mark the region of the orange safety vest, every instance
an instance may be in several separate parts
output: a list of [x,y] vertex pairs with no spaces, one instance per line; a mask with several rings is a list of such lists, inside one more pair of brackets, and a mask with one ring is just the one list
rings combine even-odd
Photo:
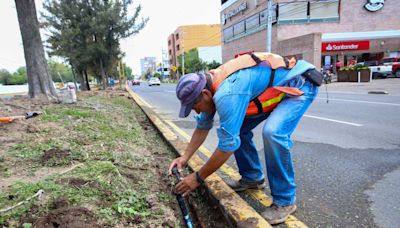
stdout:
[[281,68],[292,69],[295,65],[297,61],[293,58],[288,60],[278,55],[270,53],[253,53],[240,56],[227,62],[216,69],[209,71],[213,76],[212,88],[215,93],[226,78],[227,78],[235,72],[241,69],[252,67],[262,62],[267,62],[271,68],[271,75],[268,87],[265,91],[250,102],[246,112],[246,116],[254,115],[267,112],[271,112],[282,100],[286,94],[297,96],[303,95],[303,92],[297,88],[273,86],[273,83],[276,69]]

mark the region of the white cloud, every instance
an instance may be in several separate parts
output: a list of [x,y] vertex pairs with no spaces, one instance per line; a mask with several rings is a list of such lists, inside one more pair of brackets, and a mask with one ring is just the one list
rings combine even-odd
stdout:
[[[221,7],[220,1],[212,0],[142,0],[138,1],[134,1],[133,5],[142,4],[142,16],[151,18],[146,27],[137,35],[121,41],[121,48],[126,54],[124,61],[132,68],[134,73],[140,74],[140,59],[149,56],[155,56],[160,62],[161,56],[162,48],[167,49],[167,38],[178,26],[196,24],[210,24],[219,23],[219,15]],[[25,65],[22,43],[15,6],[14,0],[0,0],[0,7],[1,11],[0,18],[0,27],[3,28],[3,34],[0,41],[0,69],[4,68],[10,71],[14,71],[20,66]],[[42,0],[35,0],[37,9],[41,11]]]

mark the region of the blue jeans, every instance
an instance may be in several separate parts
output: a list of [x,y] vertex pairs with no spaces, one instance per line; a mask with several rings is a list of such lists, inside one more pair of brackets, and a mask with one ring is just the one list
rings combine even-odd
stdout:
[[318,93],[318,88],[308,81],[305,81],[303,85],[300,89],[304,92],[304,96],[292,97],[286,96],[282,102],[270,113],[266,113],[253,117],[246,117],[241,128],[240,134],[241,144],[240,148],[234,152],[240,174],[243,179],[249,181],[258,181],[264,178],[263,168],[254,143],[252,130],[263,121],[266,120],[262,131],[267,174],[270,188],[273,199],[273,203],[280,206],[285,206],[294,204],[296,200],[296,187],[294,179],[294,172],[291,155],[291,150],[293,142],[290,138],[300,120]]

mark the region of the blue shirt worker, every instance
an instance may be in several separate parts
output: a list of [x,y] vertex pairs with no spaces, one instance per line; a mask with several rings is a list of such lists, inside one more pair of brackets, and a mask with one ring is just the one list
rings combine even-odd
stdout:
[[[182,169],[194,153],[203,143],[212,127],[215,113],[219,115],[220,126],[217,130],[218,142],[216,150],[199,171],[186,176],[176,185],[175,192],[185,195],[197,188],[207,177],[213,173],[234,154],[241,177],[239,181],[228,183],[230,187],[236,191],[242,191],[253,188],[262,189],[265,185],[263,168],[254,143],[252,130],[260,123],[264,122],[262,133],[268,180],[274,203],[261,214],[271,224],[283,223],[296,209],[296,188],[291,153],[292,144],[291,136],[300,120],[315,98],[322,80],[322,75],[315,70],[315,66],[303,60],[295,61],[289,68],[288,61],[279,56],[269,53],[262,53],[258,55],[252,54],[232,60],[209,73],[193,73],[182,76],[177,85],[176,92],[181,104],[179,117],[183,118],[188,116],[193,109],[196,113],[197,125],[183,155],[172,162],[169,168],[170,174],[173,167]],[[268,99],[260,100],[267,93]]]

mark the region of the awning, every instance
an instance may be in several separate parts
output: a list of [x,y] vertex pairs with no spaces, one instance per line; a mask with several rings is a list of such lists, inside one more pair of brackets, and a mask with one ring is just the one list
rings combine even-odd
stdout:
[[[341,41],[362,40],[366,40],[381,39],[398,38],[400,39],[400,30],[387,30],[385,31],[381,31],[361,32],[357,32],[335,33],[323,33],[322,36],[321,40],[322,42],[333,41]],[[399,41],[400,44],[400,40]]]

